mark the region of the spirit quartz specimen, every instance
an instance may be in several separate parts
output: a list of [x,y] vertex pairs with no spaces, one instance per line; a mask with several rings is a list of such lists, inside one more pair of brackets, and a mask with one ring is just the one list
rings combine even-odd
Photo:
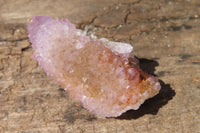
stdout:
[[[49,77],[61,84],[63,88],[75,98],[79,100],[86,109],[100,117],[116,117],[120,115],[124,112],[131,109],[137,110],[139,107],[145,100],[154,96],[160,91],[160,84],[157,78],[149,75],[142,71],[139,67],[138,61],[134,56],[130,54],[133,48],[130,44],[109,41],[106,39],[96,39],[86,35],[80,29],[76,29],[75,25],[68,20],[55,20],[47,16],[37,16],[32,18],[32,20],[28,25],[29,38],[35,51],[33,57],[38,61],[39,65],[43,68],[47,75]],[[130,65],[130,60],[132,60],[132,65]]]

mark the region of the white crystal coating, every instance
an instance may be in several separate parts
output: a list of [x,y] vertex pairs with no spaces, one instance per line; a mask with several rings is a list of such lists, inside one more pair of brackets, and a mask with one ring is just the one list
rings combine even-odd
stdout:
[[112,51],[117,53],[120,54],[130,54],[132,52],[133,48],[133,46],[127,43],[117,42],[109,41],[109,40],[105,38],[101,38],[100,40],[105,43],[103,44],[108,48],[112,50]]

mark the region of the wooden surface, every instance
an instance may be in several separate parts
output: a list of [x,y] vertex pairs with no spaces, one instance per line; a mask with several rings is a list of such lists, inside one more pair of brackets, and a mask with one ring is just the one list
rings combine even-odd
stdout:
[[[190,133],[200,133],[200,0],[98,0],[16,0],[0,0],[0,132],[3,133],[90,133]],[[105,37],[111,40],[126,42],[131,43],[134,47],[133,53],[140,58],[142,68],[147,72],[156,74],[159,78],[163,88],[157,96],[145,102],[138,111],[129,111],[117,118],[97,118],[81,106],[80,103],[73,99],[56,84],[52,80],[48,79],[43,71],[31,57],[33,51],[30,45],[27,34],[26,26],[31,17],[36,15],[48,15],[57,18],[67,18],[76,24],[80,28],[90,32],[94,32],[98,37]]]

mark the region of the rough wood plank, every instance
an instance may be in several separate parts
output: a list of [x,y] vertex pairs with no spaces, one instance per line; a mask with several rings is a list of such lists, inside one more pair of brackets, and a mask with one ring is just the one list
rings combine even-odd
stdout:
[[[65,132],[70,133],[74,132],[97,133],[101,133],[105,132],[112,133],[150,133],[161,132],[166,133],[170,132],[185,133],[199,133],[200,129],[200,64],[200,0],[178,0],[174,1],[168,0],[128,0],[125,2],[122,0],[114,0],[110,1],[106,0],[76,0],[72,1],[60,0],[56,1],[52,0],[45,1],[11,0],[1,0],[0,3],[0,132],[5,132],[9,133],[13,132],[34,133],[39,132],[46,133]],[[97,118],[82,107],[79,102],[73,99],[66,93],[55,83],[46,77],[45,73],[38,67],[37,62],[33,60],[31,56],[33,52],[27,36],[26,24],[33,15],[49,15],[55,18],[67,18],[76,23],[79,28],[93,32],[99,37],[106,37],[112,40],[127,42],[131,43],[134,47],[134,54],[141,58],[141,66],[145,71],[158,75],[163,88],[157,96],[145,102],[138,111],[131,110],[116,118]]]

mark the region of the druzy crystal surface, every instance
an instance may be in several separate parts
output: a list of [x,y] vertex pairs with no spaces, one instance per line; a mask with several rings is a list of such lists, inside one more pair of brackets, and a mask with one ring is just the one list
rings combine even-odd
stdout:
[[84,34],[84,32],[78,29],[68,20],[55,20],[47,16],[37,16],[32,18],[32,20],[28,25],[29,38],[35,51],[33,56],[49,77],[60,83],[71,96],[79,100],[86,109],[100,117],[115,117],[120,115],[124,112],[131,109],[137,110],[145,100],[154,96],[160,91],[160,85],[157,78],[149,75],[141,71],[139,67],[138,61],[132,54],[131,56],[132,46],[126,43],[112,42],[104,38],[100,39],[93,38]]

